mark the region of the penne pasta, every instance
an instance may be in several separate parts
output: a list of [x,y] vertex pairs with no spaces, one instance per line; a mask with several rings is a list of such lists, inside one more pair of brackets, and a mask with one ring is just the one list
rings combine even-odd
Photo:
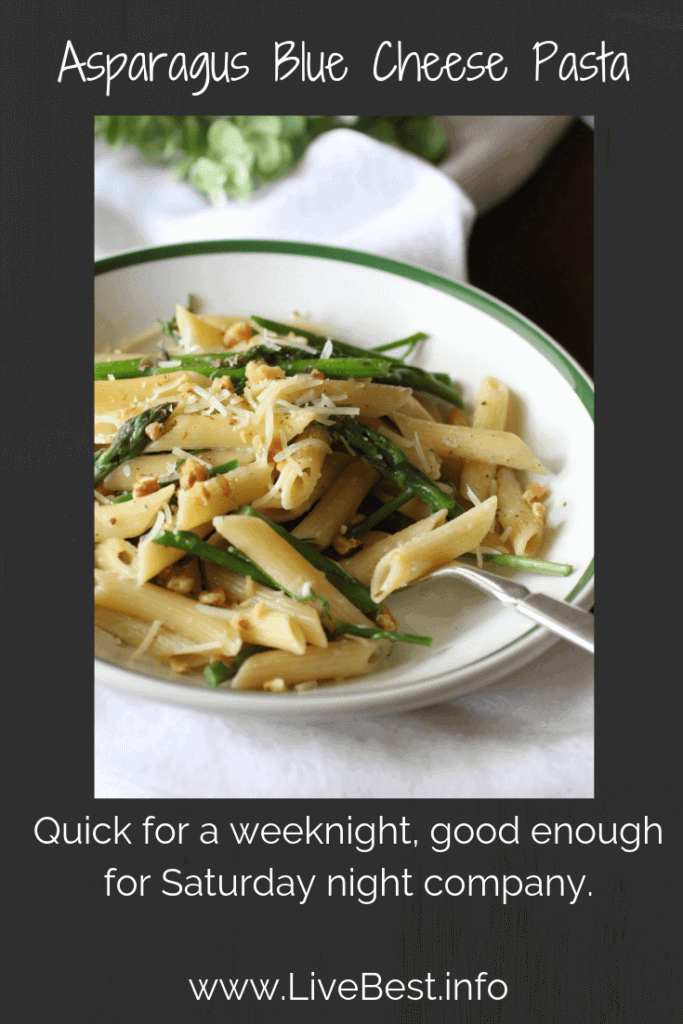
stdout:
[[311,603],[294,600],[283,593],[256,583],[249,577],[240,576],[223,567],[207,562],[204,569],[205,577],[208,585],[213,588],[222,587],[231,602],[242,604],[246,602],[245,608],[260,603],[271,610],[284,613],[297,622],[308,644],[318,647],[326,647],[328,642],[318,613]]
[[168,629],[181,633],[193,641],[204,643],[214,640],[220,653],[229,656],[237,655],[242,645],[242,633],[233,621],[219,620],[199,611],[197,602],[151,583],[146,583],[139,586],[119,577],[116,573],[95,569],[95,605],[133,615],[147,622],[159,621]]
[[206,388],[211,387],[211,382],[206,376],[186,369],[157,375],[117,380],[101,380],[95,382],[95,399],[94,403],[95,419],[101,419],[116,414],[120,420],[162,401],[173,401],[179,397],[182,388],[192,384],[197,384]]
[[[178,475],[178,464],[182,456],[170,453],[143,455],[122,464],[106,477],[103,482],[106,489],[112,491],[123,491],[130,490],[137,475],[154,476],[159,480],[170,477],[174,478]],[[236,460],[243,466],[256,460],[253,447],[240,447],[238,448],[218,448],[204,451],[201,455],[201,460],[212,466],[218,466]]]
[[504,531],[509,530],[508,539],[516,555],[535,555],[539,550],[543,539],[544,517],[535,515],[531,505],[524,499],[521,486],[514,472],[502,466],[497,472],[496,480],[498,499],[498,519]]
[[[444,374],[433,377],[392,358],[391,344],[378,355],[266,321],[258,334],[244,317],[195,313],[178,305],[172,327],[177,348],[165,336],[161,355],[115,358],[95,369],[95,620],[97,629],[129,648],[126,663],[145,671],[151,657],[185,680],[227,688],[276,692],[313,690],[318,683],[362,676],[379,668],[396,641],[430,642],[403,632],[384,602],[388,596],[467,552],[539,553],[544,538],[544,488],[534,482],[523,492],[516,470],[544,473],[544,466],[519,436],[505,429],[510,390],[492,377],[481,381],[471,427]],[[458,489],[469,510],[463,510],[452,497]],[[355,373],[342,380],[343,366],[355,366]],[[417,388],[404,386],[413,374]]]
[[545,474],[547,470],[524,442],[516,435],[505,431],[455,425],[442,425],[414,419],[396,412],[394,417],[404,436],[414,431],[423,443],[430,447],[439,455],[446,457],[460,456],[488,463]]
[[[507,422],[509,399],[509,389],[494,378],[486,376],[480,384],[472,420],[472,427],[496,430],[504,430]],[[495,492],[495,467],[490,462],[468,459],[463,465],[460,481],[460,492],[465,498],[471,493],[481,502]]]
[[115,504],[104,504],[95,509],[95,543],[112,538],[131,538],[140,536],[151,527],[163,505],[169,501],[176,489],[174,483],[143,497],[135,498],[129,501]]
[[249,504],[271,486],[272,470],[268,465],[253,463],[203,481],[198,481],[187,489],[178,491],[178,508],[176,520],[177,529],[190,530],[201,524],[209,522],[216,516],[221,516],[243,504]]
[[318,480],[306,501],[290,509],[281,508],[276,506],[277,494],[269,499],[259,499],[253,503],[253,507],[263,510],[270,520],[276,522],[287,522],[299,518],[307,513],[318,500],[324,495],[343,469],[348,465],[352,457],[348,453],[332,452],[324,459]]
[[[196,647],[189,638],[166,628],[162,625],[155,633],[150,644],[146,647],[146,652],[166,664],[172,665],[176,671],[183,672],[206,663],[207,659],[217,654],[221,645],[216,641],[201,645],[202,652],[186,653]],[[139,649],[149,634],[150,628],[149,623],[132,614],[113,610],[102,606],[95,606],[95,626],[125,642],[135,649]]]
[[410,401],[411,395],[410,389],[401,387],[362,381],[349,381],[329,380],[319,387],[329,397],[339,402],[343,400],[344,405],[360,409],[358,415],[376,417],[389,416],[405,403]]
[[374,601],[383,601],[389,594],[414,582],[479,545],[491,528],[495,518],[497,499],[493,496],[457,518],[395,548],[380,559],[374,570],[370,587]]
[[123,576],[134,579],[137,572],[137,548],[122,538],[112,537],[95,545],[95,567],[114,571]]
[[[162,546],[151,542],[138,545],[134,576],[138,584],[145,583],[177,562],[186,555],[182,549]],[[207,522],[192,528],[191,532],[201,538],[205,537],[212,529],[211,523]]]
[[223,348],[223,340],[225,331],[198,317],[184,307],[176,305],[175,313],[181,340],[181,346],[185,351],[194,352],[200,351],[213,352],[220,352]]
[[295,657],[270,652],[254,655],[241,666],[232,683],[232,688],[236,690],[247,690],[260,689],[273,677],[282,678],[287,686],[310,680],[341,679],[358,677],[377,670],[388,653],[389,643],[381,641],[361,643],[356,640],[343,639],[330,644],[323,653],[318,648],[308,647],[304,655]]
[[[177,447],[188,449],[196,449],[243,446],[251,442],[255,435],[259,434],[259,425],[254,423],[246,410],[240,409],[231,413],[227,418],[185,414],[172,417],[162,435],[156,440],[147,445],[145,452],[171,451]],[[315,413],[306,409],[278,413],[274,418],[274,436],[278,437],[281,429],[288,441],[300,434],[315,418]]]
[[419,521],[396,534],[390,535],[374,544],[354,554],[343,562],[345,569],[362,582],[369,585],[372,579],[374,571],[379,561],[390,552],[406,542],[425,535],[444,523],[447,516],[446,510],[440,510],[424,520]]
[[291,532],[294,537],[304,539],[313,546],[321,550],[328,547],[343,525],[347,523],[356,512],[362,500],[379,478],[379,474],[363,460],[355,460],[342,471],[328,491],[296,528]]
[[322,617],[334,626],[338,620],[359,625],[371,625],[370,620],[329,582],[324,575],[273,531],[269,525],[261,520],[243,516],[222,516],[214,520],[215,529],[231,543],[250,558],[258,563],[273,580],[297,595],[308,596],[312,593],[324,599],[329,604],[329,615]]

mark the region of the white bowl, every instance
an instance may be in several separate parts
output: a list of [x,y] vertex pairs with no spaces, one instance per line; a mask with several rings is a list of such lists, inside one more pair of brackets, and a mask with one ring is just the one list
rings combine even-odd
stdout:
[[[547,542],[543,557],[575,567],[570,577],[556,577],[516,571],[513,576],[531,588],[590,609],[593,598],[593,384],[573,358],[537,327],[506,305],[476,289],[411,266],[363,253],[309,244],[252,240],[190,243],[123,254],[100,261],[95,266],[96,351],[111,347],[171,314],[190,292],[200,300],[202,312],[221,312],[288,320],[294,312],[329,329],[334,337],[371,347],[424,329],[430,336],[413,355],[414,364],[451,374],[470,407],[482,376],[493,374],[513,389],[520,433],[551,472]],[[370,676],[305,692],[280,694],[208,689],[200,675],[188,682],[149,659],[140,659],[138,671],[125,666],[130,650],[106,642],[97,630],[95,677],[100,682],[151,698],[213,712],[303,716],[413,708],[476,690],[516,670],[554,643],[556,637],[467,585],[451,581],[424,581],[416,589],[393,595],[390,604],[402,630],[431,635],[435,643],[429,648],[397,643],[381,670]]]

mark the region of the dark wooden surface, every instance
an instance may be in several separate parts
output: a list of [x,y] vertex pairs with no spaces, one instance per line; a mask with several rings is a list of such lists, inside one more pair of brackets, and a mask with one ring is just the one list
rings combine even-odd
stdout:
[[572,123],[536,173],[520,188],[498,206],[478,218],[472,232],[469,249],[469,277],[472,284],[499,298],[529,318],[563,346],[593,376],[593,131],[581,121]]

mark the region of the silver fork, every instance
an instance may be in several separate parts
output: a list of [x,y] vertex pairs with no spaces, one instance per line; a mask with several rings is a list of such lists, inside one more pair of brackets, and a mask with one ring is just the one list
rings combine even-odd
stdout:
[[[437,570],[422,579],[456,578],[467,581],[503,603],[514,606],[518,612],[567,640],[582,647],[594,654],[594,618],[591,613],[558,599],[539,593],[533,593],[527,587],[508,579],[496,576],[477,567],[455,563]],[[423,580],[418,580],[412,587]]]

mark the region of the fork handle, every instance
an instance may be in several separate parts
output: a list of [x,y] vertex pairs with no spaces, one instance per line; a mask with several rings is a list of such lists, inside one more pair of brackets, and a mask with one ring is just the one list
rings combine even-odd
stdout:
[[594,616],[589,612],[541,593],[531,595],[516,604],[516,610],[553,632],[594,654]]

